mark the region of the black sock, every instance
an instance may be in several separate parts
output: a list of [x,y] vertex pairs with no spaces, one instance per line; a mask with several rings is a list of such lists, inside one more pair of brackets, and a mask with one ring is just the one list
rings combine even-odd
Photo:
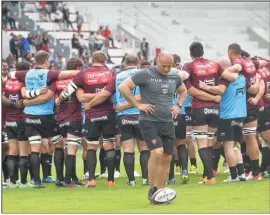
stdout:
[[[204,170],[203,171],[203,177],[208,176],[208,173],[209,169],[207,165],[208,163],[208,149],[206,148],[202,148],[198,150],[199,154],[200,157],[203,165]],[[212,172],[212,169],[211,170]]]
[[127,176],[128,176],[129,182],[131,181],[135,181],[134,172],[135,158],[134,153],[124,152],[124,156],[123,161]]
[[49,161],[48,166],[48,176],[52,176],[52,171],[51,173],[52,165],[52,161],[53,155],[49,154],[48,155],[48,163]]
[[12,155],[9,155],[7,161],[7,165],[10,178],[10,180],[14,185],[16,182],[17,178],[16,174],[16,170],[17,156],[15,155],[16,156]]
[[260,169],[260,172],[262,172],[266,171],[268,163],[268,157],[269,153],[268,155],[269,148],[267,147],[262,147],[261,151],[262,157]]
[[213,165],[213,170],[217,171],[218,169],[218,165],[220,158],[221,153],[221,149],[219,148],[217,149],[213,149],[213,161],[212,159]]
[[220,149],[220,153],[224,159],[225,160],[226,160],[225,153],[223,145]]
[[54,158],[54,162],[56,170],[56,175],[58,180],[63,181],[64,179],[63,173],[64,169],[64,149],[62,148],[55,148]]
[[86,158],[87,166],[89,174],[89,181],[93,180],[95,177],[96,164],[97,164],[96,150],[90,149],[88,149],[87,152]]
[[241,176],[244,172],[244,164],[243,163],[239,163],[235,166],[237,167],[238,175]]
[[237,177],[237,170],[236,166],[232,167],[229,167],[231,175],[231,177],[232,179],[236,179]]
[[71,179],[73,174],[73,168],[75,161],[75,157],[76,159],[75,155],[68,155],[66,156],[65,167],[66,165],[65,174],[65,181],[68,185],[69,184],[71,183]]
[[28,167],[31,180],[34,178],[34,177],[31,164],[31,154],[29,154],[28,157]]
[[6,181],[9,177],[8,169],[7,164],[7,159],[8,157],[7,154],[2,162],[2,169],[4,178],[4,182],[6,182]]
[[187,170],[188,162],[188,152],[187,148],[185,144],[182,144],[177,147],[178,157],[179,161],[180,160],[182,172],[184,170]]
[[170,163],[169,177],[169,181],[170,180],[174,178],[174,157],[173,155]]
[[246,143],[244,142],[240,145],[241,147],[241,152],[243,160],[243,161],[245,172],[249,172],[250,171],[249,158],[246,153]]
[[72,181],[79,181],[79,180],[76,173],[76,155],[74,155],[75,157],[75,161],[73,166],[72,177]]
[[115,170],[120,172],[120,168],[121,158],[121,150],[115,150],[116,155],[115,160]]
[[49,166],[48,164],[49,160],[49,154],[47,153],[41,153],[41,163],[43,175],[43,178],[47,178],[48,177],[48,173],[49,169],[48,170]]
[[19,161],[20,157],[18,154],[16,157],[15,173],[16,181],[19,179]]
[[142,174],[142,178],[144,179],[148,179],[148,162],[150,155],[150,154],[149,150],[144,150],[140,152],[140,163]]
[[260,173],[259,160],[258,159],[256,160],[250,160],[251,167],[252,171],[252,175],[255,176],[256,176]]
[[248,155],[246,155],[246,164],[244,164],[245,173],[246,172],[251,172],[252,171],[251,162],[251,161]]
[[190,158],[190,161],[191,165],[195,166],[197,169],[197,165],[196,158]]
[[213,147],[211,146],[206,148],[208,149],[208,157],[209,158],[208,160],[208,164],[209,172],[207,178],[210,179],[214,177],[213,172],[213,158],[212,160],[213,156]]
[[21,178],[21,183],[24,184],[27,182],[28,165],[28,157],[26,156],[21,156],[19,161],[19,165]]
[[100,169],[100,173],[102,174],[106,172],[106,156],[104,148],[101,148],[100,151],[99,155]]
[[38,152],[31,152],[30,161],[32,170],[33,178],[36,184],[37,183],[41,183],[40,176],[40,153]]
[[84,174],[86,174],[86,173],[88,170],[87,164],[87,160],[83,160],[83,161]]
[[105,151],[106,155],[106,160],[108,171],[108,181],[113,181],[114,183],[114,178],[115,162],[115,155],[116,157],[115,150],[113,149],[109,149],[111,150],[107,150]]
[[174,161],[176,166],[176,167],[180,167],[180,164],[179,159]]

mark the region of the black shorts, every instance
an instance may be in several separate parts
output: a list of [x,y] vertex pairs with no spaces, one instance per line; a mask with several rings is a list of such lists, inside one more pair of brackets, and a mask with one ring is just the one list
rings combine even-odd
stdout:
[[253,122],[258,120],[259,112],[259,108],[257,107],[253,107],[255,108],[251,108],[247,110],[247,116],[244,121],[244,123],[248,123]]
[[25,134],[25,125],[24,121],[6,121],[5,124],[5,129],[7,136],[7,138],[11,140],[11,139],[15,139],[19,141],[27,141],[28,139],[26,135]]
[[9,143],[8,142],[7,133],[6,133],[4,128],[2,128],[3,130],[2,129],[2,133],[1,137],[2,135],[2,141],[1,139],[2,143],[3,144]]
[[100,136],[102,135],[104,139],[114,138],[116,134],[116,117],[114,112],[112,113],[111,113],[107,116],[97,117],[99,118],[86,119],[86,121],[84,125],[84,130],[86,139],[89,141],[98,141]]
[[270,105],[269,107],[265,107],[262,111],[259,112],[258,121],[258,126],[257,131],[260,133],[265,131],[270,130]]
[[139,124],[139,119],[123,119],[119,118],[117,121],[118,127],[120,133],[120,137],[121,141],[126,141],[132,139],[144,140],[143,139],[140,131]]
[[192,108],[191,114],[192,116],[192,126],[199,126],[208,125],[209,127],[216,128],[218,123],[219,117],[219,108]]
[[192,108],[190,107],[186,107],[185,109],[186,115],[185,113],[186,126],[192,126]]
[[177,118],[178,119],[174,119],[175,131],[175,135],[177,139],[185,139],[186,137],[186,124],[185,115],[183,115],[179,114]]
[[163,148],[164,152],[165,153],[171,155],[173,154],[173,151],[175,143],[176,138],[175,137],[175,131],[174,129],[175,127],[173,122],[159,122],[142,120],[139,123],[141,134],[147,145],[149,150],[152,150],[158,148]]
[[66,138],[68,133],[69,134],[79,137],[82,137],[82,123],[80,122],[66,122],[62,123],[58,122],[59,131],[62,136],[62,137]]
[[235,119],[220,119],[218,123],[217,132],[217,141],[223,142],[226,141],[236,141],[240,142],[242,139],[243,121],[245,120],[242,118],[237,118]]
[[35,116],[31,115],[33,116],[28,116],[28,117],[25,121],[25,126],[26,124],[25,131],[26,135],[28,138],[34,136],[40,135],[43,138],[49,138],[59,135],[59,130],[53,115],[39,115]]

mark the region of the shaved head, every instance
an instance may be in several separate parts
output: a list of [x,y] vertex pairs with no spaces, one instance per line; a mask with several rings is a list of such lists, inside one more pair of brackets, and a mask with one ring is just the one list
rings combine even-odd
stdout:
[[171,59],[173,62],[173,57],[172,53],[171,53],[167,51],[163,51],[159,53],[157,60],[160,61],[158,60]]
[[136,54],[128,54],[125,59],[125,65],[134,65],[135,66],[139,64],[139,60]]
[[225,69],[231,66],[232,64],[230,59],[228,58],[223,58],[217,61],[217,63],[224,69]]
[[157,58],[157,68],[158,72],[164,75],[167,75],[170,71],[173,65],[174,61],[174,59],[172,53],[165,51],[161,51],[163,52],[160,52]]

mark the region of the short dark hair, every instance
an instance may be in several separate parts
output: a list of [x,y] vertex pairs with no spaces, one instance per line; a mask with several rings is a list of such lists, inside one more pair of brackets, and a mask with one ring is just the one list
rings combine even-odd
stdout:
[[140,67],[143,68],[148,67],[146,66],[151,66],[151,63],[147,60],[142,60],[140,64]]
[[139,60],[137,56],[133,54],[128,54],[125,59],[125,64],[128,65],[137,65],[139,62]]
[[15,69],[19,71],[30,70],[31,68],[31,63],[30,63],[27,61],[24,61],[16,63],[15,68],[17,68]]
[[241,56],[244,57],[245,57],[249,58],[250,56],[251,55],[247,52],[243,50],[241,52]]
[[242,50],[241,49],[240,45],[239,45],[235,43],[232,44],[231,43],[228,47],[228,51],[229,50],[233,52],[233,54],[237,55],[241,55]]
[[80,58],[76,57],[73,57],[68,60],[66,66],[68,71],[69,70],[74,70],[83,68],[83,62]]
[[193,42],[190,46],[189,48],[191,56],[194,57],[202,57],[204,54],[204,49],[202,43],[198,42]]
[[41,65],[44,64],[49,57],[49,53],[45,51],[41,50],[39,51],[35,54],[35,60],[37,65]]
[[173,54],[174,62],[174,64],[181,63],[181,57],[178,55],[177,54]]

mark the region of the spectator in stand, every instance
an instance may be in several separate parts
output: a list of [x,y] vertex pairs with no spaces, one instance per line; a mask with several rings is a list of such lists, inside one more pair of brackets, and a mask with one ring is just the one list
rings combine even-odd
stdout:
[[59,24],[60,31],[61,30],[62,30],[63,16],[63,14],[61,10],[59,9],[58,8],[55,14],[55,22]]
[[77,49],[79,53],[80,56],[82,54],[83,50],[80,46],[79,44],[79,40],[77,39],[76,34],[73,34],[73,37],[71,43],[72,41],[72,49]]
[[49,40],[47,36],[46,37],[46,33],[44,33],[42,37],[42,43],[46,44],[48,47],[49,44]]
[[97,32],[97,34],[101,34],[102,36],[103,30],[103,26],[99,26],[99,28]]
[[107,38],[104,42],[103,47],[102,45],[101,51],[105,53],[106,55],[106,60],[108,64],[114,64],[111,60],[111,58],[109,54],[109,50],[108,52],[109,48],[109,41]]
[[19,43],[15,34],[12,33],[10,34],[11,38],[9,45],[10,43],[10,50],[11,54],[15,57],[16,60],[18,60],[19,55],[18,51],[19,53]]
[[18,36],[19,40],[20,45],[19,43],[20,51],[20,57],[21,57],[25,56],[27,52],[30,52],[30,45],[28,41],[28,39],[27,39],[20,34],[20,35]]
[[143,38],[143,42],[141,44],[141,52],[144,60],[148,60],[148,57],[149,47],[148,43],[145,38]]
[[83,34],[81,34],[78,39],[79,45],[82,51],[81,52],[83,53],[80,53],[80,56],[83,55],[84,51],[88,49],[88,45],[84,39],[83,36]]
[[139,60],[140,63],[142,60],[141,56],[141,52],[139,52],[138,51],[137,56]]
[[88,46],[89,48],[91,56],[94,50],[94,42],[95,32],[90,32],[88,40]]
[[94,37],[94,51],[98,51],[101,50],[103,44],[105,39],[98,31]]
[[7,28],[7,23],[9,23],[11,29],[17,29],[16,26],[15,20],[11,15],[10,11],[7,7],[7,4],[3,3],[5,4],[2,4],[2,13],[3,25],[4,23]]
[[64,27],[65,28],[68,30],[69,26],[71,26],[72,30],[75,31],[71,22],[69,19],[69,13],[70,15],[69,10],[69,9],[65,3],[62,10],[63,15]]
[[28,38],[27,38],[30,45],[30,54],[32,55],[36,53],[36,49],[34,41],[34,36],[33,38],[32,34],[28,34]]
[[78,33],[82,32],[81,31],[82,25],[84,21],[83,18],[83,16],[79,14],[78,10],[76,13],[77,16],[76,19]]
[[38,50],[42,50],[45,51],[49,53],[49,49],[48,44],[47,44],[43,42],[42,43],[40,46],[40,49]]
[[114,47],[116,47],[114,45],[114,41],[112,37],[111,32],[108,27],[107,25],[106,27],[102,32],[102,36],[103,36],[109,40],[110,42],[111,40],[111,46]]

